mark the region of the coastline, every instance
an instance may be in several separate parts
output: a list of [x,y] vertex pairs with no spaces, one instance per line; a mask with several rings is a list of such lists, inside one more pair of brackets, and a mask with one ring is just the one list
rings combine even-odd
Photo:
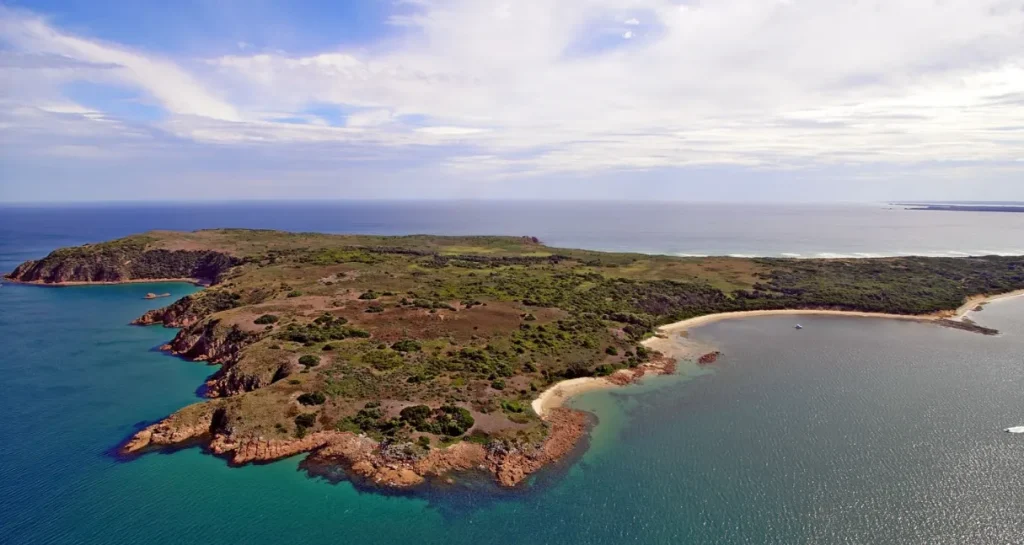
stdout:
[[202,287],[208,287],[209,283],[193,278],[169,278],[147,279],[133,279],[117,281],[69,281],[55,282],[29,281],[19,280],[4,276],[3,281],[8,283],[44,287],[64,287],[106,285],[141,284],[186,283]]
[[[927,323],[943,320],[962,321],[979,306],[998,300],[1024,296],[1024,289],[999,294],[971,296],[956,310],[922,315],[910,315],[819,309],[787,309],[742,311],[711,314],[690,318],[658,327],[656,335],[644,340],[641,344],[646,348],[657,351],[674,360],[683,359],[695,359],[700,356],[700,350],[710,351],[710,347],[704,347],[695,342],[682,343],[672,340],[673,334],[678,340],[681,334],[692,328],[726,320],[771,316],[791,316],[808,315],[854,317],[891,319]],[[542,392],[531,404],[535,413],[543,419],[555,408],[563,407],[567,401],[573,397],[587,392],[618,387],[629,383],[611,380],[607,377],[582,377],[557,382]]]

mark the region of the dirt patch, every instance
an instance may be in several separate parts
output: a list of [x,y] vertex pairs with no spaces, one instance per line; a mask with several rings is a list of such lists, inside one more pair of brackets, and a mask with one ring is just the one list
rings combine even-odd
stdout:
[[399,307],[388,307],[382,312],[357,315],[349,315],[350,319],[370,329],[376,338],[386,342],[390,342],[406,338],[450,338],[460,344],[467,343],[477,337],[488,337],[496,333],[516,328],[521,321],[521,311],[510,304],[498,303],[490,303],[486,306],[476,306],[455,311],[440,309],[433,311],[421,308]]

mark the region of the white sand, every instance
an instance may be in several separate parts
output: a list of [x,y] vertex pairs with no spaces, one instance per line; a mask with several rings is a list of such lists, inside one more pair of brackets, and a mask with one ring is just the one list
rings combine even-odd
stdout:
[[[681,358],[699,357],[698,351],[704,348],[697,344],[679,342],[679,334],[696,327],[724,320],[766,316],[789,315],[823,315],[894,319],[914,321],[932,321],[944,318],[960,320],[980,304],[1002,299],[1024,295],[1024,289],[993,296],[981,296],[971,297],[953,313],[942,313],[926,315],[904,315],[881,313],[831,310],[803,310],[797,309],[744,311],[713,314],[693,318],[658,327],[658,335],[645,340],[642,344],[650,349],[659,351],[670,357]],[[549,410],[561,406],[570,398],[585,392],[601,389],[616,387],[617,385],[602,377],[583,377],[558,382],[543,392],[531,404],[534,412],[543,418]]]

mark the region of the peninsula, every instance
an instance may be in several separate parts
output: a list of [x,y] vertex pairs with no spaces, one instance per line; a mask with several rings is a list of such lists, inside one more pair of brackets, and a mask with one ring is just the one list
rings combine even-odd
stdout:
[[207,400],[185,407],[127,439],[120,450],[128,456],[197,442],[234,464],[269,461],[308,452],[307,468],[342,466],[352,478],[383,486],[411,486],[461,470],[484,470],[509,487],[572,450],[587,430],[586,415],[547,402],[556,383],[600,376],[609,384],[625,384],[647,373],[671,373],[675,363],[669,342],[654,336],[659,327],[702,316],[782,310],[840,311],[917,317],[964,329],[994,334],[967,321],[946,320],[973,297],[1024,290],[1024,257],[809,259],[686,258],[552,248],[531,237],[348,236],[254,230],[225,229],[188,232],[155,231],[107,242],[57,250],[41,260],[25,262],[6,276],[11,281],[49,285],[187,280],[208,287],[137,318],[134,324],[181,328],[163,350],[187,359],[220,365],[203,387]]

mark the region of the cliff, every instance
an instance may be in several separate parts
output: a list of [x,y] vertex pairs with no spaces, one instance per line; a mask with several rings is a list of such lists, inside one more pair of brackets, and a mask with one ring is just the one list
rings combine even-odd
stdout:
[[169,344],[161,346],[161,350],[194,361],[201,361],[222,366],[205,383],[205,395],[212,398],[234,395],[258,389],[288,375],[290,371],[290,365],[288,361],[272,362],[268,367],[255,358],[242,362],[242,354],[245,348],[257,342],[266,335],[262,332],[244,332],[236,326],[225,326],[216,319],[194,322],[189,318],[170,322],[184,326]]
[[86,283],[114,283],[145,280],[178,279],[189,279],[208,284],[216,283],[225,271],[238,264],[238,260],[222,252],[203,250],[185,250],[147,249],[144,241],[125,239],[121,241],[56,250],[41,260],[24,262],[5,277],[14,281],[47,284]]

